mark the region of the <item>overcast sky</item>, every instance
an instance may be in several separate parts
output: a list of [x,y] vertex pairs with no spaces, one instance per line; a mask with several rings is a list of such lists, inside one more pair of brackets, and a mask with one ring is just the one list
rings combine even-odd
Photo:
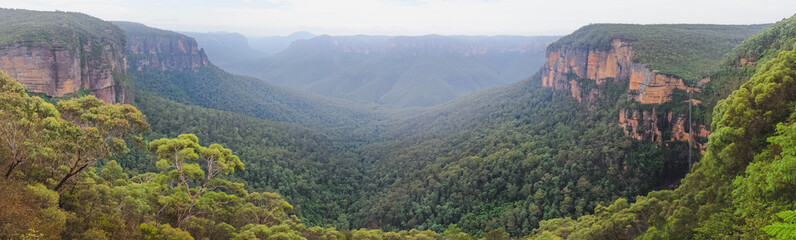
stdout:
[[286,35],[298,31],[307,31],[317,34],[344,35],[362,34],[375,35],[418,35],[431,34],[454,35],[565,35],[588,23],[693,23],[738,24],[771,23],[792,16],[796,11],[796,0],[615,0],[375,0],[162,0],[0,0],[0,7],[40,10],[56,10],[81,12],[106,20],[118,20],[138,22],[154,27],[171,30],[204,32],[219,31],[237,32],[250,36]]

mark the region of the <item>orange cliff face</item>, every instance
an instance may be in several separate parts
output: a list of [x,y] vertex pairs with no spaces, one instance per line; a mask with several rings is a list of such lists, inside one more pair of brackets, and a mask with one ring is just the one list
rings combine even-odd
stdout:
[[131,102],[126,96],[126,89],[117,89],[114,75],[121,76],[125,75],[124,47],[105,39],[90,39],[76,44],[78,46],[71,49],[56,41],[51,42],[51,47],[44,44],[31,46],[22,42],[15,42],[0,47],[0,69],[27,87],[28,91],[42,93],[52,97],[60,97],[70,93],[75,93],[83,89],[87,89],[98,98],[110,104]]
[[[580,102],[587,101],[594,98],[596,89],[586,92],[580,88],[574,79],[569,79],[568,75],[574,75],[580,78],[593,80],[598,84],[602,84],[608,79],[613,79],[617,82],[628,82],[628,99],[637,101],[644,104],[662,104],[670,100],[675,89],[687,91],[700,91],[700,87],[710,79],[705,79],[696,87],[688,87],[682,79],[661,74],[656,70],[650,70],[645,64],[632,62],[634,52],[630,43],[615,39],[610,50],[606,51],[595,50],[563,49],[547,52],[547,60],[542,71],[542,85],[569,93]],[[627,136],[640,140],[646,140],[661,143],[665,141],[688,141],[688,134],[684,129],[689,129],[684,117],[678,116],[673,119],[670,112],[667,119],[659,119],[654,107],[651,112],[628,109],[620,110],[619,123]],[[693,129],[698,133],[694,137],[706,137],[710,134],[703,125],[695,125]],[[658,121],[668,121],[672,128],[667,130],[667,137],[663,134],[665,130],[658,127]],[[697,144],[700,148],[704,148],[704,144]],[[672,130],[669,137],[668,130]]]
[[[601,84],[608,78],[612,78],[616,81],[628,81],[630,93],[636,93],[628,97],[645,104],[661,104],[671,99],[671,95],[675,88],[687,91],[699,91],[699,89],[687,87],[682,79],[667,76],[647,68],[645,64],[632,62],[633,51],[631,44],[617,39],[613,41],[611,50],[607,51],[592,50],[588,51],[574,49],[564,49],[548,52],[547,60],[542,73],[542,82],[544,86],[551,87],[557,90],[568,90],[572,88],[577,88],[573,81],[567,78],[567,74],[573,74],[581,78],[591,79]],[[581,90],[572,90],[573,93],[579,93]],[[580,100],[581,96],[572,95]]]
[[192,38],[183,35],[175,36],[150,36],[146,35],[140,36],[132,36],[128,35],[126,48],[129,56],[128,67],[133,70],[139,71],[146,70],[173,71],[183,71],[188,70],[195,71],[201,68],[209,66],[209,61],[203,50],[199,48],[197,42]]

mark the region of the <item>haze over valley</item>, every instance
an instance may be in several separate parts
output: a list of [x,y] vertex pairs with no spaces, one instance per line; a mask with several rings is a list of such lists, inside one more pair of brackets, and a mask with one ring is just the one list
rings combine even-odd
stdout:
[[[796,234],[796,53],[796,4],[782,1],[725,5],[700,2],[630,3],[619,6],[600,1],[561,3],[510,1],[342,1],[335,4],[309,1],[231,1],[223,3],[194,1],[62,1],[6,2],[0,9],[0,170],[0,239],[236,239],[331,240],[692,239],[792,239]],[[623,13],[625,8],[647,8],[646,14]],[[698,22],[690,9],[700,9]]]

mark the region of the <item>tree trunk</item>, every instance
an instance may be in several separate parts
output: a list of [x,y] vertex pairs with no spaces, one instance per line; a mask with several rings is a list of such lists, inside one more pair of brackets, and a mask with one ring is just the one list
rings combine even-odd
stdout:
[[58,184],[54,189],[54,191],[58,191],[68,179],[82,171],[84,168],[88,166],[88,164],[86,164],[82,166],[74,172],[71,172],[64,176],[64,178],[62,178]]
[[9,167],[6,174],[5,173],[5,177],[7,180],[10,176],[10,175],[14,169],[15,167],[19,165],[19,162],[15,162],[17,161],[13,162],[12,163]]

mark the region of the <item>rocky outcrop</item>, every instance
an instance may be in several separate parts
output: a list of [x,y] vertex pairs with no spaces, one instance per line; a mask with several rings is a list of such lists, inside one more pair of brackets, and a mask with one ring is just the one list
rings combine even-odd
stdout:
[[[696,130],[693,137],[707,138],[710,133],[701,123],[688,126],[685,116],[672,116],[672,113],[663,113],[657,112],[656,106],[670,101],[675,90],[692,91],[698,92],[711,79],[707,78],[699,82],[696,87],[690,87],[686,85],[683,79],[663,74],[656,70],[649,69],[645,64],[633,62],[633,49],[630,43],[616,39],[612,41],[610,50],[586,50],[570,48],[564,48],[547,51],[547,60],[542,71],[542,85],[570,94],[580,102],[588,103],[599,97],[600,93],[594,88],[587,91],[582,89],[578,81],[594,81],[597,85],[602,84],[609,80],[617,82],[626,82],[628,86],[628,100],[633,100],[645,104],[654,104],[651,110],[621,109],[619,115],[619,124],[623,129],[626,136],[641,140],[653,141],[660,143],[667,141],[689,141],[690,129]],[[704,150],[705,144],[694,142],[695,146]],[[693,104],[699,104],[699,100],[693,100]]]
[[623,130],[626,136],[640,140],[646,140],[661,143],[663,142],[662,131],[657,127],[658,123],[657,115],[655,109],[651,111],[643,111],[637,110],[621,109],[619,115],[619,123]]
[[194,71],[209,65],[209,61],[203,50],[199,48],[197,42],[192,38],[180,34],[162,35],[152,35],[134,34],[128,33],[127,39],[128,65],[131,69],[139,71],[146,70],[175,71],[181,71],[190,70]]
[[110,104],[130,102],[126,96],[126,90],[119,87],[117,82],[124,78],[125,74],[123,44],[107,39],[73,39],[72,47],[67,47],[63,42],[53,40],[49,44],[33,45],[22,41],[0,46],[0,69],[27,87],[28,91],[43,93],[48,96],[59,97],[85,89],[89,91],[98,98]]
[[748,66],[750,67],[754,67],[757,65],[757,61],[752,59],[743,58],[739,58],[732,64],[737,67],[735,68],[741,69]]
[[[650,111],[642,111],[634,109],[621,109],[619,115],[619,124],[626,136],[640,140],[652,141],[661,144],[667,141],[690,141],[694,147],[704,152],[707,146],[705,142],[699,141],[699,138],[707,139],[711,132],[702,124],[694,123],[689,127],[687,116],[680,116],[674,117],[672,113],[667,113],[665,118],[662,118],[657,115],[655,107]],[[694,131],[694,135],[690,136],[692,128]],[[660,127],[663,125],[668,127]]]
[[[649,70],[645,64],[632,62],[633,52],[630,44],[617,39],[612,42],[612,48],[608,51],[593,50],[587,51],[576,49],[563,49],[547,52],[547,61],[542,72],[542,82],[544,86],[551,87],[558,90],[570,90],[573,86],[573,77],[591,79],[601,84],[607,79],[613,79],[617,81],[629,81],[629,97],[644,104],[660,104],[670,100],[674,89],[679,89],[687,91],[699,91],[698,88],[687,87],[682,79],[661,74],[656,70]],[[580,91],[572,91],[575,98],[580,98],[573,93]]]

